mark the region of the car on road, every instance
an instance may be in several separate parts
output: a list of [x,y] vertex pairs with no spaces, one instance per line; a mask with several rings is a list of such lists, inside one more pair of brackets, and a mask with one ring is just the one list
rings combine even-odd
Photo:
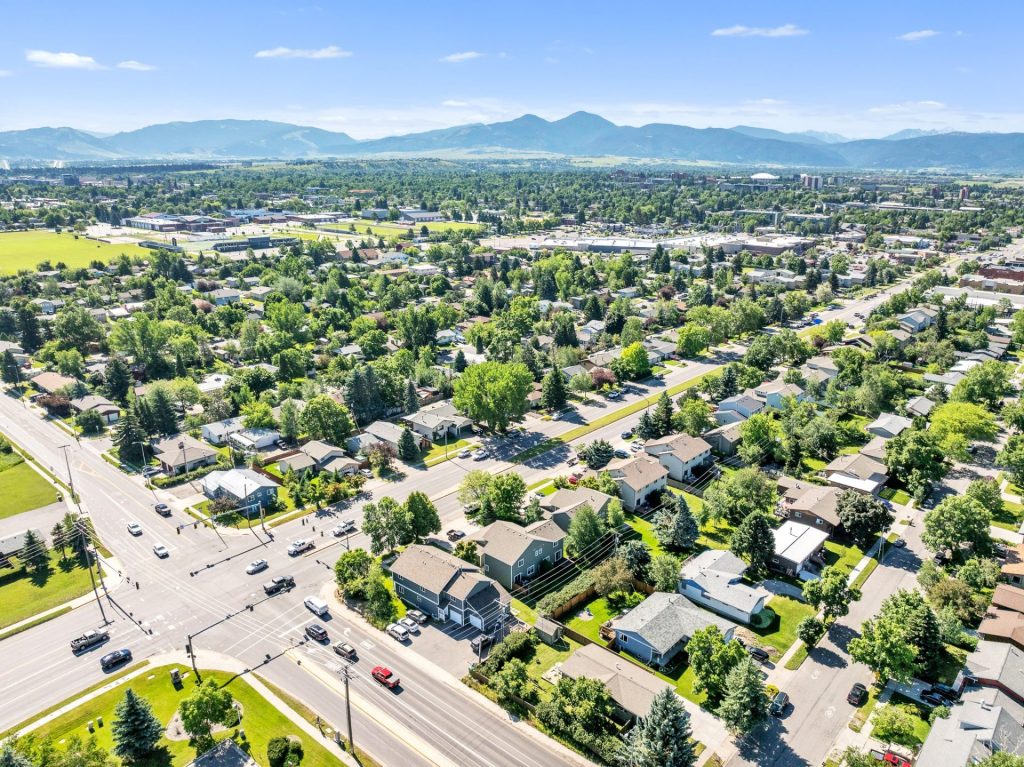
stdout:
[[573,455],[567,458],[566,462],[568,466],[573,466],[577,464],[579,460],[576,455]]
[[122,664],[132,660],[132,652],[128,649],[119,649],[105,655],[99,660],[103,671],[108,671]]
[[165,545],[158,543],[153,546],[153,551],[156,556],[161,559],[169,557],[169,551]]
[[901,538],[898,538],[892,543],[893,547],[898,548],[903,548],[907,545],[905,539]]
[[403,626],[397,623],[391,623],[386,628],[386,633],[397,641],[404,642],[408,642],[410,639],[410,632]]
[[418,610],[409,610],[406,614],[406,618],[410,618],[420,625],[425,625],[429,620],[429,616]]
[[468,449],[462,449],[457,454],[460,459],[467,459],[471,457],[472,451]]
[[129,521],[126,526],[129,533],[134,536],[139,536],[143,534],[143,530],[141,526],[138,522],[134,521]]
[[334,644],[333,647],[333,652],[343,658],[353,661],[357,660],[357,652],[354,646],[347,642],[342,641]]
[[110,637],[109,632],[102,630],[89,630],[82,635],[72,640],[70,644],[72,651],[76,653],[84,651],[92,648],[107,641]]
[[396,688],[400,682],[399,678],[389,669],[383,666],[375,666],[371,672],[371,676],[379,683],[390,689]]
[[764,663],[768,661],[770,657],[768,652],[762,648],[751,645],[746,647],[748,655],[759,662]]
[[261,572],[269,567],[269,562],[265,559],[259,559],[250,563],[246,568],[245,573],[251,575]]
[[621,459],[629,458],[629,453],[625,450],[621,449],[616,449],[613,453],[614,457]]
[[269,597],[283,591],[288,591],[296,585],[293,577],[289,575],[280,575],[273,578],[262,586],[264,591]]
[[305,635],[311,639],[318,642],[324,642],[328,641],[328,634],[325,628],[315,622],[305,627]]
[[162,503],[158,503],[154,505],[154,509],[158,514],[162,516],[167,517],[171,516],[171,511],[170,507],[166,504]]
[[476,451],[473,455],[473,460],[479,461],[484,460],[490,457],[490,453],[488,450],[481,448]]
[[400,619],[398,623],[407,630],[410,634],[415,635],[420,634],[420,627],[417,621],[407,616]]
[[288,556],[297,556],[305,552],[313,549],[315,545],[311,539],[298,539],[290,544],[287,549]]
[[466,533],[460,530],[453,529],[446,531],[446,536],[448,541],[452,542],[456,542],[465,537]]
[[335,526],[331,531],[333,536],[338,537],[357,532],[357,529],[354,520],[346,520]]
[[627,440],[633,437],[634,432],[631,428],[627,430],[622,432],[620,436],[623,440]]
[[783,716],[787,709],[790,703],[788,694],[780,691],[771,702],[769,711],[772,716],[779,717]]
[[858,706],[862,704],[867,697],[867,689],[865,685],[858,682],[853,685],[847,696],[847,702],[854,706]]

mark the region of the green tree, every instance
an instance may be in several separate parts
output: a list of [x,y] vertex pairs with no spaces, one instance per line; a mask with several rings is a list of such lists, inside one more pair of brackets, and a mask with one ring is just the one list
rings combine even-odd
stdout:
[[669,506],[659,510],[654,518],[655,534],[659,542],[664,548],[675,551],[693,548],[699,534],[699,527],[697,521],[691,512],[684,496],[678,494],[674,510]]
[[533,378],[527,367],[521,363],[484,362],[469,366],[455,382],[453,402],[458,409],[474,420],[486,424],[490,429],[504,431],[509,423],[522,417],[528,409],[527,397]]
[[884,461],[891,476],[902,478],[910,491],[917,497],[922,497],[933,483],[940,481],[946,473],[946,456],[937,439],[931,432],[916,428],[906,430],[886,443]]
[[0,378],[4,383],[11,384],[15,384],[20,383],[20,368],[11,350],[8,349],[4,351],[2,362],[2,367],[0,367]]
[[712,483],[706,491],[703,500],[703,515],[705,519],[725,519],[734,524],[738,524],[749,515],[756,512],[771,513],[776,503],[776,494],[775,489],[763,473],[754,468],[745,468],[728,474]]
[[575,393],[581,395],[586,399],[586,394],[594,389],[593,377],[588,372],[581,372],[573,376],[569,382],[569,389]]
[[415,384],[411,380],[406,383],[404,402],[405,412],[408,413],[413,413],[419,411],[419,397],[417,393]]
[[906,682],[912,678],[916,670],[917,649],[905,641],[905,628],[896,616],[881,615],[862,624],[861,635],[849,641],[849,652],[853,659],[866,665],[873,671],[878,679],[883,681],[890,679]]
[[874,715],[872,735],[880,740],[906,744],[911,743],[915,730],[915,725],[919,718],[916,710],[913,706],[900,704],[889,704],[878,708]]
[[411,429],[407,428],[403,428],[398,445],[398,454],[401,459],[408,463],[416,461],[420,458],[420,452],[419,447]]
[[364,595],[365,580],[373,563],[373,559],[362,547],[342,553],[336,562],[334,568],[336,582],[344,597],[358,598]]
[[756,512],[747,516],[735,529],[731,538],[730,547],[733,553],[747,560],[751,579],[759,580],[766,576],[774,551],[774,535],[773,528],[767,515],[762,512]]
[[457,558],[475,565],[479,565],[479,557],[478,553],[477,542],[473,540],[462,540],[456,544],[453,551],[453,555]]
[[31,761],[25,755],[15,750],[14,743],[6,742],[0,749],[0,767],[34,767]]
[[963,377],[954,387],[950,395],[951,402],[972,403],[995,409],[1010,390],[1010,378],[1012,370],[1008,365],[991,359],[968,370]]
[[618,546],[617,555],[624,563],[632,576],[639,580],[647,580],[647,569],[651,561],[650,550],[643,541],[634,539],[623,543]]
[[742,645],[736,640],[726,641],[718,627],[713,624],[694,632],[686,648],[690,665],[694,672],[695,680],[694,688],[697,693],[704,692],[707,697],[707,709],[715,711],[727,691],[727,676],[747,655]]
[[494,477],[491,473],[484,470],[477,469],[467,472],[459,486],[458,498],[465,508],[478,508],[489,493]]
[[148,701],[137,696],[132,689],[128,689],[115,709],[114,718],[111,724],[111,732],[114,744],[113,753],[126,763],[140,762],[154,752],[163,733],[164,727],[154,714]]
[[655,423],[659,438],[672,433],[673,424],[672,420],[673,412],[672,404],[667,393],[663,391],[659,397],[652,416]]
[[836,512],[847,535],[860,545],[866,545],[892,524],[894,517],[892,511],[877,498],[848,490],[839,493],[836,503]]
[[566,550],[570,556],[581,556],[605,534],[604,526],[599,516],[589,504],[583,504],[579,508],[570,523],[566,538]]
[[243,425],[248,429],[273,429],[276,425],[272,410],[269,404],[261,401],[255,401],[242,406],[241,413],[243,420]]
[[739,456],[744,462],[755,466],[775,458],[781,436],[779,425],[771,415],[766,413],[757,413],[741,423],[740,428],[742,442],[738,451]]
[[412,535],[418,540],[426,537],[431,534],[439,532],[441,528],[441,522],[436,508],[425,493],[418,491],[414,491],[407,498],[405,504],[405,515],[408,519],[411,526]]
[[103,417],[95,410],[86,410],[77,415],[76,422],[84,434],[98,434],[104,431],[105,423]]
[[371,544],[370,549],[371,553],[376,556],[382,553],[392,551],[401,543],[411,541],[413,537],[411,522],[403,506],[390,496],[384,496],[377,503],[365,503],[362,530],[370,539]]
[[145,397],[145,402],[151,414],[153,429],[155,434],[167,435],[178,433],[178,419],[175,407],[166,388],[162,386],[153,388],[150,394]]
[[25,531],[22,548],[18,554],[26,570],[39,574],[47,573],[49,567],[49,550],[45,540],[30,528]]
[[219,724],[230,724],[234,713],[232,696],[227,689],[222,688],[210,677],[195,686],[192,692],[180,702],[178,712],[184,729],[197,743],[204,744],[196,749],[203,752],[210,743],[212,726]]
[[536,697],[536,690],[530,677],[526,664],[520,658],[511,658],[496,672],[491,676],[490,685],[497,694],[500,700],[508,702],[516,698],[529,701]]
[[664,553],[653,556],[647,570],[648,581],[659,591],[674,592],[677,588],[681,564],[679,558],[670,554]]
[[696,397],[682,397],[678,402],[679,408],[672,418],[672,425],[675,430],[694,436],[699,436],[714,426],[710,405],[703,400]]
[[620,380],[638,380],[648,377],[651,373],[651,368],[648,358],[648,353],[643,344],[638,341],[625,347],[618,358],[612,361],[611,366],[613,371]]
[[300,429],[312,439],[322,440],[334,445],[341,446],[353,429],[353,424],[346,407],[336,402],[329,396],[325,394],[315,396],[308,401],[299,418]]
[[499,519],[508,520],[518,520],[527,489],[525,483],[520,475],[512,472],[506,472],[493,477],[488,493],[495,516]]
[[707,328],[691,323],[685,325],[679,330],[676,351],[681,357],[692,358],[697,357],[711,345],[711,335]]
[[991,515],[985,507],[975,499],[966,495],[947,497],[925,516],[922,540],[931,551],[952,550],[955,554],[963,544],[970,545],[975,551],[986,552],[990,545],[989,528],[991,524]]
[[803,599],[817,609],[821,609],[827,622],[848,614],[850,602],[859,600],[860,592],[856,589],[849,586],[844,572],[833,567],[825,567],[821,572],[819,578],[803,583]]
[[559,367],[556,365],[545,375],[542,385],[542,403],[545,408],[552,411],[559,410],[565,407],[567,400],[567,396],[565,378]]
[[766,721],[770,702],[758,669],[752,659],[748,657],[742,659],[729,673],[726,679],[726,693],[716,711],[728,730],[735,735],[746,735]]
[[592,572],[595,592],[604,597],[616,592],[630,592],[633,588],[632,583],[633,575],[622,557],[617,555],[608,558],[595,567]]
[[1011,435],[997,457],[997,463],[1010,471],[1014,483],[1024,486],[1024,435],[1020,434]]
[[298,437],[300,432],[299,425],[299,416],[298,407],[292,399],[286,399],[281,403],[280,410],[280,432],[283,438],[289,441],[294,441]]
[[598,439],[579,449],[578,453],[589,468],[597,470],[604,467],[610,462],[614,454],[614,450],[609,442],[605,440]]
[[672,690],[666,688],[659,692],[652,701],[648,715],[642,718],[626,736],[620,761],[623,767],[693,767],[697,759],[692,738],[689,715],[677,694]]
[[379,563],[374,563],[371,567],[365,580],[365,614],[368,621],[376,627],[381,628],[394,621],[397,616],[397,611],[395,603],[387,584],[387,580]]
[[807,616],[801,620],[797,627],[797,637],[809,648],[814,646],[821,637],[825,629],[823,622],[812,616]]
[[994,416],[983,406],[969,402],[950,402],[937,406],[931,413],[931,430],[944,453],[964,460],[968,459],[967,446],[972,441],[993,441],[998,430]]

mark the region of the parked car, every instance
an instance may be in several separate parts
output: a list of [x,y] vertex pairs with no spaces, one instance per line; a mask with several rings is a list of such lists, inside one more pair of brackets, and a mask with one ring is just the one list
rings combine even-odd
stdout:
[[357,660],[357,652],[354,646],[344,641],[333,644],[333,649],[336,654],[346,659],[354,661]]
[[769,711],[771,715],[778,717],[782,717],[789,705],[789,697],[787,693],[780,691],[771,702]]
[[270,565],[266,559],[259,559],[250,563],[246,568],[245,572],[250,575],[255,574],[267,569]]
[[72,651],[77,653],[89,649],[105,642],[109,639],[110,635],[106,630],[89,630],[82,635],[72,640],[70,644]]
[[472,451],[468,449],[462,449],[457,454],[460,459],[467,459],[471,457]]
[[484,460],[490,457],[490,454],[488,450],[481,448],[476,451],[473,455],[473,459],[477,461]]
[[146,478],[150,478],[159,474],[161,470],[157,467],[153,466],[147,466],[142,469],[142,476]]
[[896,548],[903,548],[907,545],[905,539],[901,538],[897,538],[892,545]]
[[338,537],[357,532],[356,526],[353,520],[347,520],[340,523],[331,530],[333,536]]
[[167,517],[171,516],[171,511],[170,507],[166,504],[162,503],[158,503],[154,505],[154,509],[160,516]]
[[855,706],[861,705],[867,697],[867,689],[865,685],[858,682],[853,685],[847,697],[847,702]]
[[960,695],[956,689],[946,684],[937,683],[933,684],[930,691],[943,697],[952,702],[959,700]]
[[306,636],[315,641],[322,642],[326,642],[328,639],[328,634],[325,628],[315,623],[305,626],[305,632]]
[[620,436],[624,440],[632,438],[634,433],[632,429],[627,430],[622,432]]
[[409,610],[406,614],[406,618],[410,618],[420,625],[425,625],[429,620],[429,616],[418,610]]
[[463,538],[466,534],[462,530],[451,529],[446,532],[447,540],[451,542],[456,542]]
[[638,452],[642,450],[644,446],[642,442],[634,441],[629,448],[631,452]]
[[287,442],[282,439],[275,442],[275,446],[281,450],[285,450],[289,448]]
[[381,684],[391,689],[396,688],[400,682],[399,678],[389,669],[383,666],[375,666],[370,673],[372,677]]
[[373,473],[369,468],[359,469],[359,473],[366,478],[369,479],[373,478]]
[[287,551],[288,555],[293,556],[297,556],[302,553],[313,549],[315,545],[311,539],[300,539],[293,542],[288,546]]
[[759,662],[764,663],[768,661],[770,657],[769,653],[762,648],[753,645],[745,647],[749,656],[753,658]]
[[401,642],[406,642],[410,640],[410,632],[403,626],[397,623],[391,623],[386,628],[386,633],[393,638]]
[[162,544],[158,543],[153,546],[153,551],[156,556],[161,559],[169,557],[169,550]]
[[138,522],[134,521],[127,522],[127,529],[130,534],[134,536],[138,536],[142,535],[143,531],[142,527]]
[[420,633],[420,628],[418,622],[407,616],[398,621],[399,625],[403,626],[411,634],[416,635]]
[[474,653],[479,655],[483,650],[488,648],[492,643],[492,637],[487,634],[482,634],[475,637],[471,640],[471,647]]
[[120,649],[104,655],[100,660],[102,670],[107,671],[132,660],[132,652],[128,649]]
[[577,464],[579,460],[576,455],[572,455],[566,460],[567,466],[573,466]]
[[614,457],[621,459],[629,458],[629,453],[625,450],[621,449],[616,449],[613,453]]
[[276,576],[270,581],[263,585],[264,592],[269,596],[285,591],[289,590],[295,586],[295,582],[293,577],[289,575]]
[[949,706],[950,702],[943,696],[930,690],[921,694],[920,699],[926,704],[932,707],[945,706]]
[[615,390],[611,390],[606,394],[607,399],[612,400],[616,400],[620,399],[622,395],[619,391]]

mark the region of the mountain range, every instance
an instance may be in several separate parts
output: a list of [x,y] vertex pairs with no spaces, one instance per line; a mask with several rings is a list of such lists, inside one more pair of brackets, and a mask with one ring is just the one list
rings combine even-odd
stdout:
[[97,162],[153,160],[206,160],[291,159],[393,156],[476,156],[524,155],[566,157],[609,157],[754,166],[762,165],[801,168],[917,170],[922,169],[975,170],[1012,172],[1024,170],[1024,135],[906,130],[881,139],[851,140],[837,134],[814,131],[791,133],[747,126],[701,129],[657,122],[639,127],[617,125],[596,114],[577,112],[553,122],[530,114],[505,122],[467,124],[444,129],[359,141],[343,133],[273,121],[253,120],[211,120],[157,124],[135,130],[102,136],[67,127],[0,132],[0,160],[22,163],[45,162]]

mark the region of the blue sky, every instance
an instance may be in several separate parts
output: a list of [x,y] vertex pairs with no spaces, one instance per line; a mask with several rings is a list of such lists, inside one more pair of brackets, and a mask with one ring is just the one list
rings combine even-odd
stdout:
[[625,125],[667,122],[703,127],[748,124],[787,130],[826,130],[854,137],[880,136],[905,127],[1024,132],[1020,43],[1024,3],[969,3],[860,0],[856,2],[604,2],[518,0],[514,2],[324,2],[320,5],[283,2],[72,2],[5,3],[0,61],[0,130],[63,125],[108,133],[163,121],[234,117],[276,119],[343,131],[360,138],[507,119],[529,112],[553,119],[583,108]]

